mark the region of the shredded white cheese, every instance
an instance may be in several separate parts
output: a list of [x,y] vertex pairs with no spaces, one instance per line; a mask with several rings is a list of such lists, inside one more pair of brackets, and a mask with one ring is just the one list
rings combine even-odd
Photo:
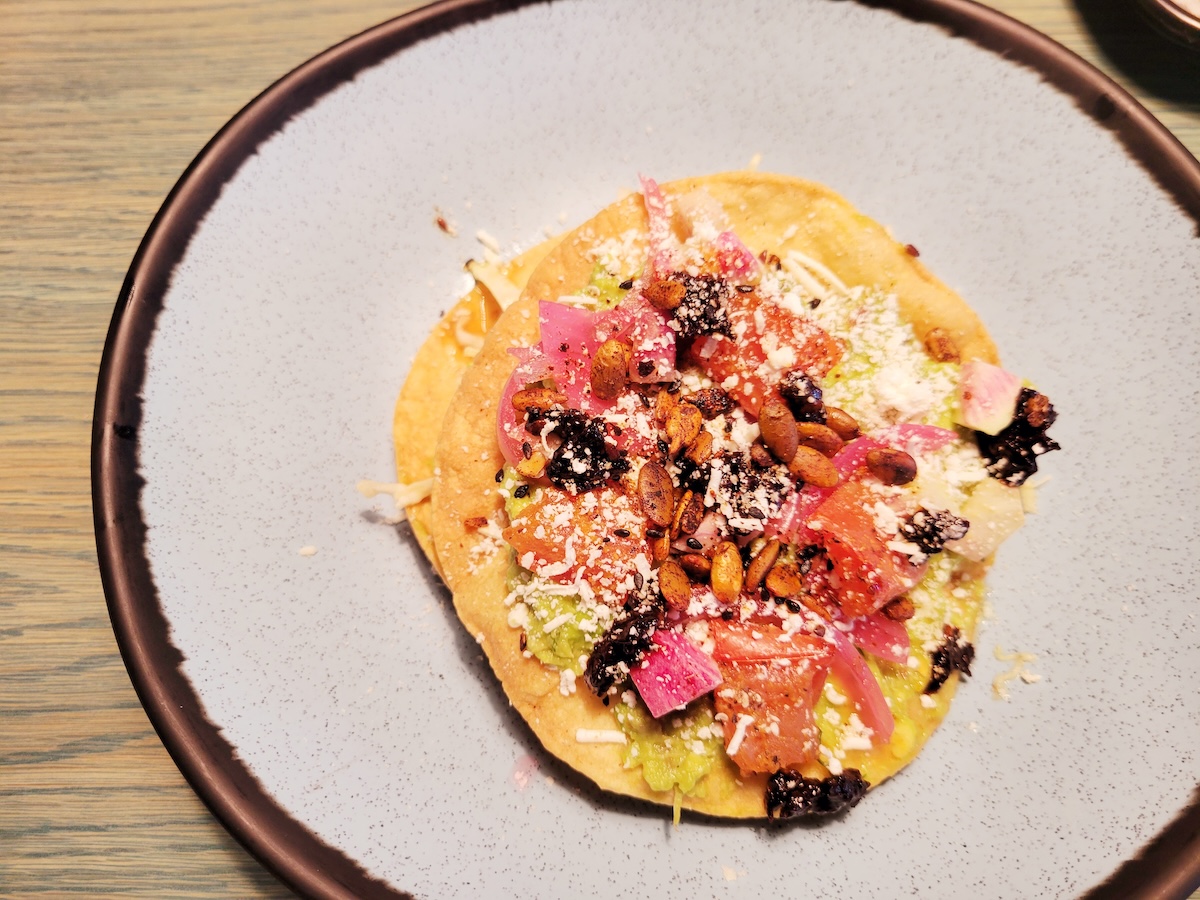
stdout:
[[598,743],[623,744],[628,743],[625,734],[618,730],[604,730],[580,728],[576,730],[576,741],[580,743]]
[[747,728],[754,722],[754,717],[746,714],[738,714],[734,734],[727,747],[727,755],[733,757],[738,751],[741,745],[744,740]]

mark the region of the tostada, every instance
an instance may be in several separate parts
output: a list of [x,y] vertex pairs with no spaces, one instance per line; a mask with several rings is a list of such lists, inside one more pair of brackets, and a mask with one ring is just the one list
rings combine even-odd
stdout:
[[786,176],[738,172],[657,185],[653,180],[563,238],[529,275],[523,291],[489,330],[448,405],[432,462],[431,547],[463,623],[482,645],[509,698],[548,750],[607,790],[720,816],[782,818],[840,812],[911,761],[945,715],[960,675],[969,674],[987,567],[997,546],[1022,523],[1038,456],[1058,446],[1045,434],[1056,415],[1047,398],[1004,370],[978,316],[881,227],[824,187]]

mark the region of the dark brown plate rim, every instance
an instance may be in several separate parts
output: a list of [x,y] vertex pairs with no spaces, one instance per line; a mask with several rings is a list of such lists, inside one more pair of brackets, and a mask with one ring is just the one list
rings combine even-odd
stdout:
[[[137,457],[146,353],[174,266],[182,259],[195,229],[226,183],[255,149],[294,116],[367,67],[435,35],[542,0],[444,0],[382,24],[333,47],[293,70],[248,104],[204,148],[177,182],[152,222],[132,262],[117,301],[100,366],[92,432],[93,507],[100,572],[116,638],[135,689],[155,729],[186,779],[222,824],[270,870],[301,895],[323,898],[393,898],[410,896],[373,877],[342,852],[326,844],[291,816],[260,786],[205,714],[194,688],[180,672],[181,654],[173,647],[146,556]],[[1173,135],[1123,89],[1061,45],[1001,13],[967,0],[858,0],[942,28],[1040,73],[1116,134],[1128,150],[1200,226],[1200,165]],[[1087,896],[1095,900],[1184,898],[1200,886],[1200,803],[1193,794],[1193,803],[1165,830]]]

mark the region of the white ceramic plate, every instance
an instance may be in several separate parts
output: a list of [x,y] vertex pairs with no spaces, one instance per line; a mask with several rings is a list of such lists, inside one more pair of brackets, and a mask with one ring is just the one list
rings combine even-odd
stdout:
[[[307,63],[256,100],[212,141],[169,197],[135,260],[115,314],[98,391],[94,452],[97,541],[115,628],[139,694],[182,771],[233,833],[298,890],[317,896],[903,896],[1182,896],[1200,880],[1196,843],[1200,732],[1197,578],[1200,241],[1200,166],[1131,98],[1058,46],[999,15],[959,0],[897,0],[895,9],[824,0],[766,4],[745,0],[580,0],[522,5],[449,2],[377,28]],[[391,408],[417,346],[458,292],[480,228],[514,249],[585,218],[648,173],[661,180],[740,167],[761,153],[762,167],[825,182],[920,249],[923,260],[981,312],[1009,365],[1051,395],[1060,413],[1039,515],[1000,554],[975,675],[918,761],[841,820],[778,829],[689,818],[676,830],[664,810],[603,795],[544,753],[506,701],[404,528],[386,527],[353,487],[361,477],[391,478]],[[1018,684],[1009,703],[991,697],[995,646],[1035,653],[1039,684]],[[455,239],[433,225],[439,209],[458,226]]]

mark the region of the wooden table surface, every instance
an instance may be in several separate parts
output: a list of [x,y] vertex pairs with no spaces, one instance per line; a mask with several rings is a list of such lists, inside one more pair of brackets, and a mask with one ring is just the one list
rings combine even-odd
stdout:
[[[97,569],[90,500],[89,447],[94,388],[105,335],[123,277],[149,221],[179,175],[212,134],[269,83],[329,45],[416,5],[409,0],[197,0],[176,4],[129,0],[0,0],[0,896],[288,897],[292,895],[234,841],[193,794],[160,743],[137,700],[113,638]],[[1085,13],[1068,0],[995,0],[994,5],[1056,38],[1129,88],[1195,154],[1200,154],[1200,56],[1176,49],[1145,28],[1122,0],[1087,0]]]

